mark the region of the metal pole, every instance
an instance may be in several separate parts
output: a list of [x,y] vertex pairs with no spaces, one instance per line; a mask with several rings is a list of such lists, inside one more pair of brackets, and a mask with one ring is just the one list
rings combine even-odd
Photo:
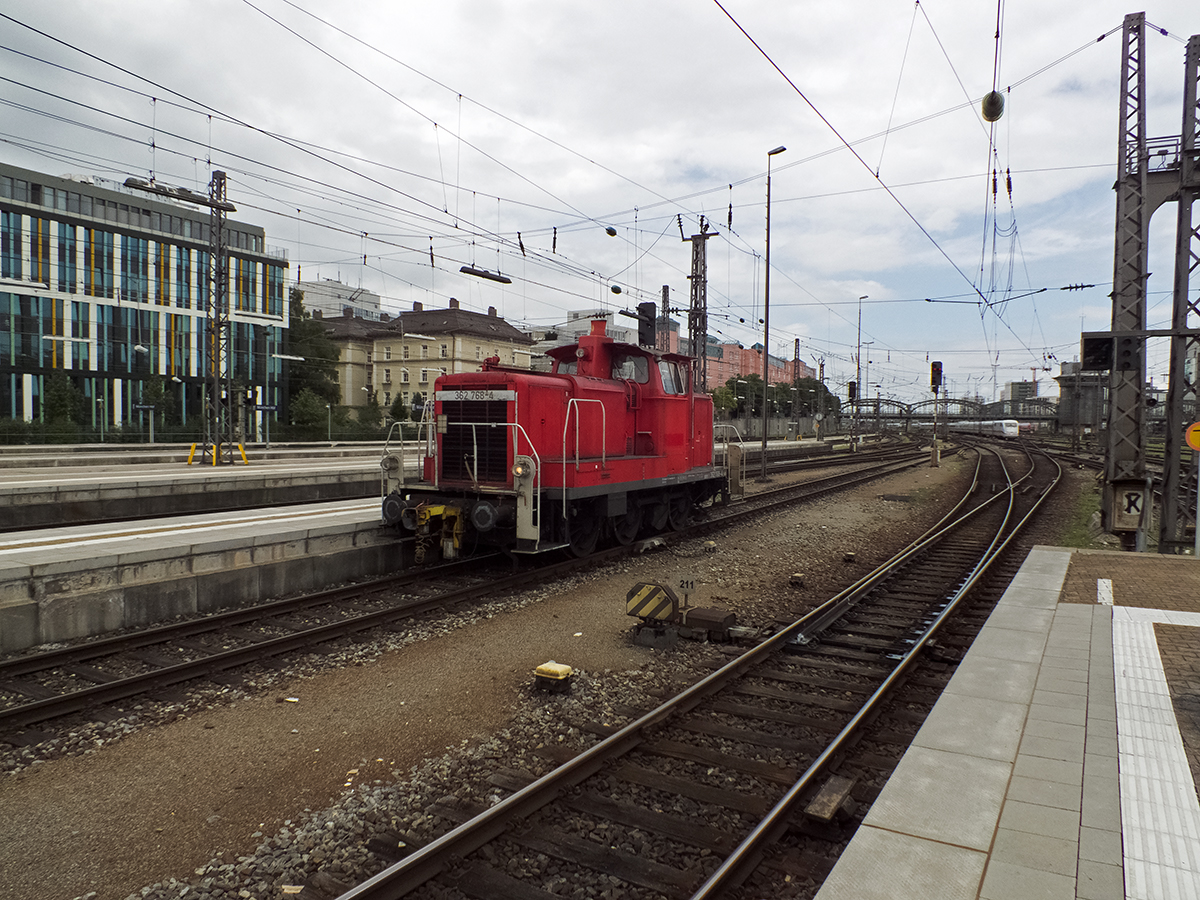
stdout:
[[767,434],[768,420],[767,397],[769,381],[769,308],[770,258],[770,231],[771,157],[785,151],[786,147],[782,145],[768,152],[767,157],[768,165],[766,187],[767,191],[766,204],[766,248],[764,290],[763,384],[763,396],[760,480],[767,480]]

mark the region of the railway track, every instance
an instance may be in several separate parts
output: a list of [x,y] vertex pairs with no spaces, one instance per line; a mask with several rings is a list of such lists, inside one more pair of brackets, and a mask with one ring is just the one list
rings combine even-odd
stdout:
[[[48,735],[32,727],[65,716],[84,714],[146,694],[159,694],[197,680],[228,683],[237,680],[236,670],[289,654],[312,652],[327,644],[359,639],[374,631],[403,628],[408,620],[564,576],[579,569],[645,549],[646,540],[628,547],[615,547],[583,559],[562,561],[513,573],[501,557],[478,558],[434,568],[410,570],[376,580],[71,645],[0,661],[0,740],[19,746],[43,741]],[[892,473],[924,459],[919,451],[904,455],[866,456],[857,467],[820,478],[762,491],[683,530],[678,537],[728,525],[782,506],[819,497]]]
[[[831,845],[845,838],[862,816],[853,806],[872,800],[922,719],[919,706],[931,707],[972,629],[986,618],[986,596],[945,634],[938,634],[978,587],[1062,472],[1045,457],[1026,457],[1012,476],[1000,452],[982,449],[972,488],[944,520],[874,572],[660,706],[621,728],[587,723],[599,741],[542,777],[498,767],[490,781],[504,799],[442,802],[429,812],[454,826],[422,847],[401,841],[375,850],[398,861],[343,895],[343,900],[390,900],[399,896],[543,899],[581,889],[627,898],[810,896],[831,864]],[[328,896],[337,881],[325,877],[306,889],[310,897]]]

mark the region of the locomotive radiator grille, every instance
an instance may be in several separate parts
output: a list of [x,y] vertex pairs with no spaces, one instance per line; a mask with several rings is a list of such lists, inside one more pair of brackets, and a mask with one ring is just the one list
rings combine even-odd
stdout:
[[487,427],[484,423],[498,423],[502,426],[507,420],[507,401],[458,401],[442,401],[442,412],[446,417],[446,431],[442,439],[442,471],[446,480],[470,482],[477,479],[480,483],[505,484],[509,481],[509,443],[511,439],[510,429],[503,427]]

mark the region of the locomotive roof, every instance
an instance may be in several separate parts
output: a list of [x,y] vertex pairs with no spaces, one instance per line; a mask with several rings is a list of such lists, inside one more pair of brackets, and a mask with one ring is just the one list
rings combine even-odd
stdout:
[[[607,344],[611,351],[621,350],[644,355],[652,358],[684,363],[690,363],[693,358],[689,355],[655,349],[628,343],[613,341]],[[579,342],[553,347],[545,351],[545,355],[555,359],[573,359]]]

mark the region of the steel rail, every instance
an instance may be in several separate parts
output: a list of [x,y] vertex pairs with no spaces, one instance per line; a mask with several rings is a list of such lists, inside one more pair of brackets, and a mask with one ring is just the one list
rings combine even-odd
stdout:
[[526,584],[570,570],[574,561],[568,561],[530,573],[520,573],[443,593],[431,597],[344,619],[193,660],[63,695],[39,700],[0,711],[0,727],[15,728],[80,711],[96,704],[125,699],[143,693],[150,687],[168,686],[204,677],[264,658],[298,650],[435,609]]
[[[542,581],[600,563],[622,557],[634,551],[636,544],[604,550],[582,559],[572,559],[414,601],[342,619],[288,634],[60,695],[0,709],[0,729],[15,729],[84,710],[95,705],[128,699],[154,688],[167,687],[206,677],[265,658],[299,650],[441,607]],[[294,610],[333,602],[369,591],[385,590],[443,573],[452,566],[415,571],[250,608],[215,614],[194,621],[160,626],[138,634],[114,637],[10,660],[0,664],[0,674],[18,676],[169,641],[265,619]],[[832,481],[801,498],[789,496],[685,529],[677,537],[684,537],[770,508],[838,490],[891,473],[887,464],[872,467],[865,472],[841,473],[816,481],[781,488],[771,493],[792,493],[810,486]],[[454,570],[479,561],[453,565]],[[897,469],[913,464],[903,462]]]
[[932,638],[1016,535],[1021,531],[1061,479],[1062,468],[1047,455],[1042,454],[1057,467],[1057,474],[1016,526],[1000,541],[1011,516],[1015,502],[1015,487],[1033,474],[1035,466],[1026,475],[1014,482],[1009,478],[1009,505],[996,535],[968,578],[955,592],[939,614],[860,709],[755,828],[724,861],[689,900],[712,900],[744,880],[761,859],[765,848],[776,841],[787,828],[789,819],[802,798],[832,758],[838,754],[883,701]]
[[[501,801],[341,895],[339,900],[395,900],[420,886],[504,832],[513,820],[530,815],[645,740],[645,733],[668,718],[689,711],[734,679],[775,653],[830,607],[852,591],[854,586],[715,671],[666,702]],[[955,509],[899,555],[910,560],[914,546],[927,547],[941,539],[952,525],[941,527],[970,497],[978,486],[978,465],[974,480]],[[893,558],[867,577],[886,577],[899,563]],[[973,517],[975,509],[961,516],[959,522]],[[991,498],[983,505],[989,505],[997,498]]]
[[349,598],[361,598],[364,593],[376,593],[427,580],[432,576],[454,575],[459,570],[468,571],[478,566],[480,558],[417,571],[406,572],[309,594],[270,601],[264,604],[208,614],[198,619],[154,626],[136,633],[101,638],[70,646],[0,660],[0,677],[15,677],[53,668],[58,665],[78,663],[132,649],[137,649],[240,625],[315,606],[330,604]]

